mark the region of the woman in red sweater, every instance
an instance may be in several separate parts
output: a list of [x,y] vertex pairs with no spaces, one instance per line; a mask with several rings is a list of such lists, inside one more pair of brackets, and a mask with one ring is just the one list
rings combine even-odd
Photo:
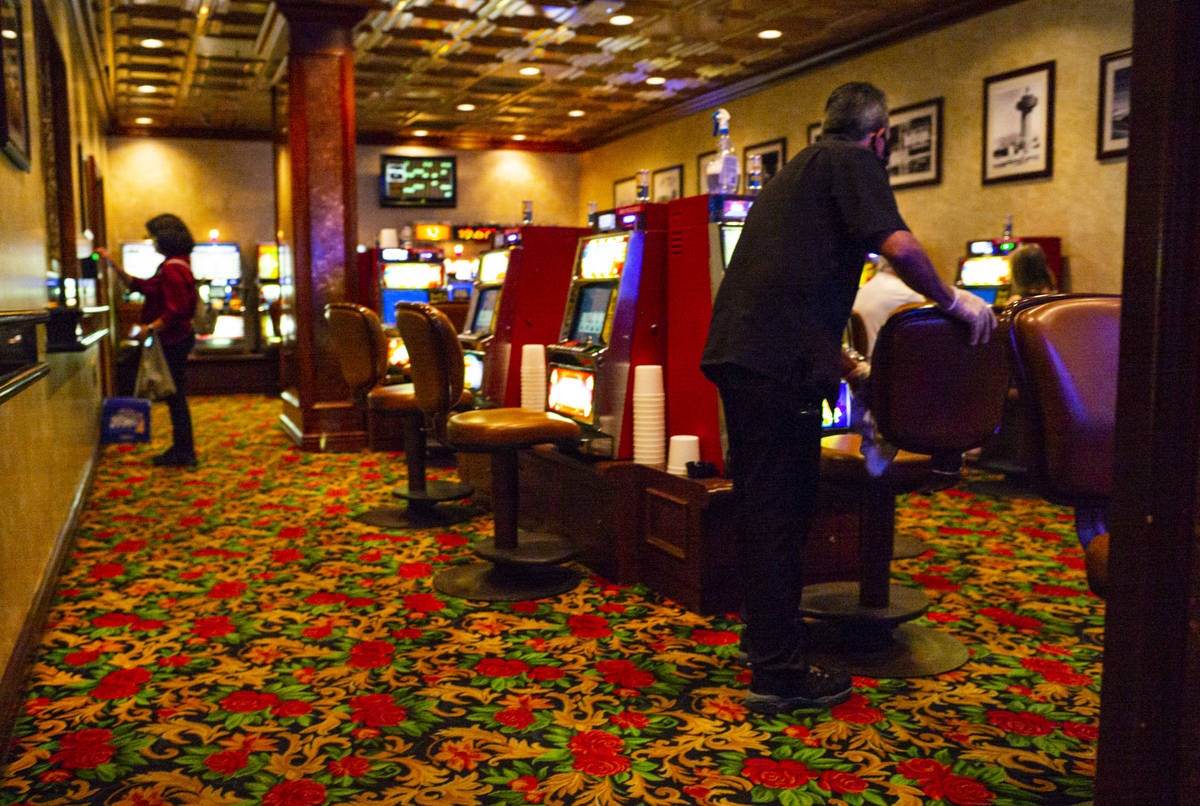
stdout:
[[161,214],[149,220],[146,227],[158,251],[166,258],[149,279],[132,278],[103,248],[96,251],[112,265],[125,285],[144,296],[140,319],[142,336],[153,334],[159,338],[176,388],[176,393],[166,399],[172,424],[173,444],[167,451],[152,460],[153,465],[187,467],[196,464],[191,416],[186,399],[186,375],[187,357],[195,343],[192,319],[197,300],[197,292],[190,265],[190,254],[195,244],[192,236],[182,220],[173,214]]

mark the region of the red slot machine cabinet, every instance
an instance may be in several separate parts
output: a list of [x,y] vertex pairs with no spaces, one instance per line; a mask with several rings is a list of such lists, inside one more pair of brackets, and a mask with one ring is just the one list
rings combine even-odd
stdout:
[[521,394],[520,358],[524,344],[547,344],[557,339],[572,277],[573,263],[579,240],[591,231],[585,227],[530,226],[511,227],[503,232],[503,241],[507,262],[500,288],[495,290],[479,285],[468,310],[466,327],[477,333],[489,318],[490,333],[485,337],[473,336],[472,351],[481,355],[480,395],[485,402],[504,407],[519,407]]
[[581,238],[572,273],[570,289],[557,343],[547,345],[547,409],[572,418],[582,426],[583,452],[609,459],[629,459],[632,455],[632,367],[665,363],[666,204],[643,203],[596,214],[596,234]]
[[715,296],[753,200],[754,196],[705,194],[673,200],[667,204],[669,221],[666,293],[666,363],[664,369],[664,384],[666,395],[666,425],[668,435],[693,434],[700,438],[700,460],[714,463],[723,473],[724,443],[720,403],[717,389],[700,371],[699,365],[709,326]]

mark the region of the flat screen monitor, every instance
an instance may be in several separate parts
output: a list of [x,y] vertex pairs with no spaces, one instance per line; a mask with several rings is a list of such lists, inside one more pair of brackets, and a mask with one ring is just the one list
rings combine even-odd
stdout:
[[233,340],[242,339],[244,336],[244,318],[240,315],[217,315],[213,328],[212,338],[217,339]]
[[1010,263],[1007,258],[998,256],[982,256],[964,259],[961,265],[958,279],[963,287],[977,287],[981,286],[992,287],[1005,286],[1010,283]]
[[592,420],[594,405],[594,373],[581,368],[552,365],[549,374],[547,396],[547,408],[551,411],[571,418],[588,422]]
[[603,333],[612,296],[615,289],[612,283],[598,283],[584,286],[579,289],[569,339],[578,342],[600,342]]
[[596,222],[595,228],[599,231],[610,231],[616,229],[617,224],[617,220],[615,212],[607,212],[597,215]]
[[737,226],[727,225],[720,228],[721,242],[723,257],[723,264],[727,269],[743,229],[741,225]]
[[476,334],[491,333],[497,304],[501,290],[500,285],[481,288],[476,306],[474,318],[471,324],[470,332]]
[[420,302],[427,303],[431,300],[429,291],[424,289],[392,289],[384,288],[382,292],[380,317],[383,324],[395,326],[396,322],[396,304],[400,302]]
[[587,238],[583,240],[578,275],[580,279],[603,279],[619,277],[624,267],[631,237],[629,233]]
[[831,407],[828,401],[823,401],[822,406],[823,410],[822,429],[824,433],[837,433],[849,431],[851,425],[852,409],[852,396],[849,385],[846,381],[841,380],[835,404]]
[[281,291],[280,286],[275,283],[265,283],[260,288],[261,296],[266,302],[270,303],[280,299]]
[[452,208],[456,206],[457,177],[456,172],[456,156],[408,156],[384,154],[381,158],[380,187],[380,204],[385,207]]
[[262,280],[274,281],[279,279],[279,249],[277,243],[258,243],[257,248],[257,265],[258,277]]
[[196,245],[190,254],[192,274],[197,280],[223,283],[240,280],[241,274],[241,263],[239,247],[236,243],[205,243]]
[[122,266],[127,273],[136,278],[147,279],[155,274],[158,267],[166,258],[156,250],[154,243],[149,241],[122,243]]
[[454,259],[447,259],[444,261],[445,275],[448,282],[452,279],[464,282],[469,282],[474,280],[478,269],[478,263],[475,259],[459,258]]
[[471,352],[464,352],[464,383],[465,387],[473,391],[477,391],[482,388],[483,378],[483,359],[479,354]]
[[413,262],[404,263],[386,263],[383,267],[383,287],[389,289],[427,289],[441,286],[443,282],[443,266],[439,263]]
[[999,287],[968,287],[966,290],[978,296],[989,304],[995,304],[998,296]]
[[484,252],[479,259],[478,281],[483,284],[489,284],[500,283],[505,278],[509,262],[510,253],[508,249]]

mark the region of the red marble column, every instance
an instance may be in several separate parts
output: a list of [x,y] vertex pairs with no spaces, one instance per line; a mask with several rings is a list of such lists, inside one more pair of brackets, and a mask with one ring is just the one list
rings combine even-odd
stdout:
[[357,233],[354,92],[352,28],[370,10],[382,7],[377,1],[323,2],[316,0],[279,0],[278,7],[289,25],[287,140],[290,187],[282,189],[291,199],[278,207],[291,210],[291,222],[279,222],[294,257],[293,296],[294,342],[282,354],[281,378],[285,379],[280,420],[286,432],[304,450],[351,450],[366,444],[362,415],[353,408],[325,327],[323,312],[325,304],[354,297],[355,267]]

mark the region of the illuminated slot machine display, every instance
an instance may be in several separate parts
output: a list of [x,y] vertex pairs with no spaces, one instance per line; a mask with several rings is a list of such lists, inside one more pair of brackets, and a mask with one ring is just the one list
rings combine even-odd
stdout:
[[159,265],[165,260],[165,256],[158,252],[152,241],[138,241],[121,244],[121,265],[127,273],[136,278],[147,279],[155,273]]
[[445,291],[447,299],[451,301],[468,301],[473,290],[478,263],[477,259],[458,257],[444,259],[444,275],[446,279]]
[[278,344],[282,337],[282,329],[280,312],[281,298],[279,245],[273,242],[257,244],[257,271],[259,291],[258,313],[261,341],[263,345]]
[[1056,289],[1064,290],[1065,259],[1062,254],[1061,239],[1055,236],[1024,236],[1010,238],[973,240],[967,243],[967,256],[961,260],[956,278],[956,285],[974,293],[990,303],[1003,304],[1011,294],[1010,254],[1021,244],[1034,243],[1040,246],[1044,254]]
[[384,325],[395,328],[395,307],[398,302],[404,301],[429,303],[444,298],[444,268],[440,250],[412,250],[401,248],[379,249],[380,317]]
[[632,455],[632,367],[647,364],[664,364],[664,337],[666,262],[666,204],[642,204],[597,214],[597,234],[581,239],[558,341],[547,346],[547,409],[572,418],[583,427],[583,451],[609,459],[629,459]]
[[201,300],[207,304],[205,320],[197,331],[197,345],[199,349],[244,349],[246,345],[246,312],[241,290],[242,271],[240,249],[236,243],[209,242],[196,245],[190,255],[192,273],[197,283]]
[[485,347],[493,338],[497,304],[501,295],[509,264],[510,251],[506,249],[484,251],[479,257],[475,286],[472,293],[463,331],[458,336],[464,352],[465,386],[474,392],[479,393],[483,385]]
[[754,196],[704,194],[673,200],[667,204],[669,222],[666,293],[666,359],[664,369],[664,386],[666,394],[666,426],[669,435],[692,434],[700,438],[700,458],[722,470],[724,453],[719,398],[716,388],[698,369],[708,330],[715,296],[742,231],[745,218],[753,202]]

